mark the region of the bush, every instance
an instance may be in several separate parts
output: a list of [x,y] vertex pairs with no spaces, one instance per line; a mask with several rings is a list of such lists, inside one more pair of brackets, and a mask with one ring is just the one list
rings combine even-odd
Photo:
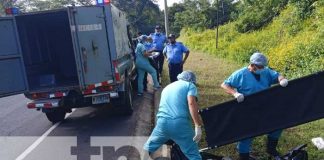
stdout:
[[236,28],[238,32],[243,33],[260,29],[262,27],[266,26],[274,17],[278,15],[281,10],[287,5],[288,1],[289,0],[270,0],[266,1],[247,1],[244,3],[248,3],[243,5],[244,7],[243,11],[236,23]]
[[249,58],[252,53],[257,51],[265,53],[269,58],[269,65],[290,78],[295,78],[319,71],[324,70],[324,3],[316,3],[315,7],[308,19],[301,20],[296,11],[299,8],[294,5],[290,4],[280,13],[280,16],[276,17],[265,27],[259,30],[247,33],[241,33],[236,30],[236,26],[237,22],[231,22],[220,27],[219,30],[219,47],[217,50],[215,44],[216,30],[206,30],[201,32],[188,28],[181,31],[181,40],[192,50],[197,50],[217,55],[218,57],[222,57],[241,63],[242,65],[248,63]]

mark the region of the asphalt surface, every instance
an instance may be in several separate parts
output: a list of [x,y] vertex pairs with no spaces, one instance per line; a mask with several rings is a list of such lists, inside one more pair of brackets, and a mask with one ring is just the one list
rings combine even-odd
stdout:
[[111,106],[89,107],[76,109],[66,120],[61,123],[55,125],[48,121],[45,115],[41,111],[31,110],[26,108],[26,104],[29,100],[22,95],[10,96],[11,97],[0,98],[0,160],[22,159],[31,160],[55,159],[56,160],[66,159],[81,160],[118,159],[118,157],[123,157],[129,159],[138,159],[143,152],[142,147],[151,131],[154,121],[153,92],[148,92],[142,97],[134,97],[134,113],[130,116],[124,116],[117,113]]

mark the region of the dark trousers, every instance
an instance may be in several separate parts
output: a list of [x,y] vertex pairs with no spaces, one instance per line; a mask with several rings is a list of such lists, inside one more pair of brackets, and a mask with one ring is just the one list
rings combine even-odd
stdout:
[[144,91],[147,91],[147,85],[148,81],[147,78],[148,74],[149,73],[145,72],[143,81]]
[[159,56],[158,56],[154,58],[155,65],[154,69],[156,67],[157,74],[157,78],[159,82],[161,82],[160,79],[161,75],[163,70],[164,58],[162,51],[157,51],[160,53]]
[[169,71],[170,81],[171,83],[177,81],[177,78],[178,74],[182,73],[183,69],[183,65],[181,63],[175,64],[169,63],[168,68],[169,66]]

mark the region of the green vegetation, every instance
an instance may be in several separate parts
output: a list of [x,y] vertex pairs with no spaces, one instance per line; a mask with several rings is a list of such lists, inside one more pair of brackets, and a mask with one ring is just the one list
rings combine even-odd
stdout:
[[301,15],[300,10],[300,6],[292,2],[285,6],[278,16],[274,17],[272,21],[259,29],[251,29],[252,31],[244,33],[240,33],[237,27],[242,22],[239,16],[237,21],[230,22],[220,27],[219,42],[219,48],[216,50],[215,43],[216,31],[212,29],[209,29],[202,32],[191,28],[183,29],[181,33],[181,40],[193,50],[197,50],[211,54],[243,64],[248,63],[249,57],[252,53],[258,51],[266,54],[270,60],[270,67],[274,68],[290,78],[295,78],[319,71],[324,70],[324,1],[316,1],[309,7],[301,7],[304,8],[308,8],[308,12],[302,12],[306,14]]
[[[269,57],[270,63],[270,67],[282,73],[290,79],[301,77],[316,72],[324,70],[324,1],[312,0],[243,0],[231,7],[230,18],[219,29],[219,46],[216,50],[216,30],[207,25],[198,26],[183,23],[176,18],[172,24],[178,24],[178,28],[183,27],[179,41],[183,42],[193,51],[198,51],[198,53],[192,53],[187,62],[184,68],[192,70],[197,74],[200,94],[199,103],[200,107],[206,107],[227,101],[233,97],[225,93],[220,86],[224,79],[237,69],[248,64],[250,55],[254,52],[258,51],[264,53]],[[284,154],[290,149],[301,144],[308,144],[309,159],[314,160],[324,159],[324,152],[318,150],[311,144],[311,139],[315,137],[324,137],[324,120],[320,120],[285,130],[279,144],[279,151]],[[253,150],[253,154],[262,160],[266,160],[268,158],[265,152],[265,136],[261,136],[254,139]],[[225,155],[237,159],[236,144],[230,144],[211,151],[220,155]],[[177,14],[182,14],[188,12],[184,6],[183,8],[179,9]],[[206,147],[206,141],[201,141],[200,148]],[[195,21],[204,22],[198,20],[203,12],[198,16],[188,18],[196,18]]]
[[183,3],[178,4],[174,4],[173,6],[169,8],[169,14],[170,32],[171,32],[177,35],[180,34],[180,30],[185,27],[190,27],[199,30],[210,28],[217,26],[217,12],[219,15],[219,24],[222,24],[230,20],[232,15],[231,12],[234,14],[236,4],[232,4],[233,0],[219,0],[219,9],[217,6],[217,2],[214,0],[212,4],[210,0],[184,0]]

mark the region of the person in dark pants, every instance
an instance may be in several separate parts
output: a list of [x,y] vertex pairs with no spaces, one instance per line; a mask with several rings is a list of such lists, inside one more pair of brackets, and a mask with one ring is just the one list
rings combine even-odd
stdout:
[[159,52],[160,54],[156,57],[154,59],[155,64],[157,68],[157,72],[158,80],[161,84],[160,77],[162,73],[164,61],[164,57],[162,53],[164,47],[166,42],[166,36],[162,33],[161,32],[161,26],[157,25],[155,28],[155,33],[153,33],[149,36],[153,38],[153,47],[156,49],[155,52]]
[[[174,34],[170,34],[168,37],[169,42],[166,46],[163,51],[163,54],[166,58],[168,63],[170,80],[171,83],[175,81],[177,81],[177,75],[183,72],[183,65],[184,65],[189,55],[189,50],[180,42],[176,42],[176,39]],[[185,56],[183,59],[183,55],[185,52]]]

